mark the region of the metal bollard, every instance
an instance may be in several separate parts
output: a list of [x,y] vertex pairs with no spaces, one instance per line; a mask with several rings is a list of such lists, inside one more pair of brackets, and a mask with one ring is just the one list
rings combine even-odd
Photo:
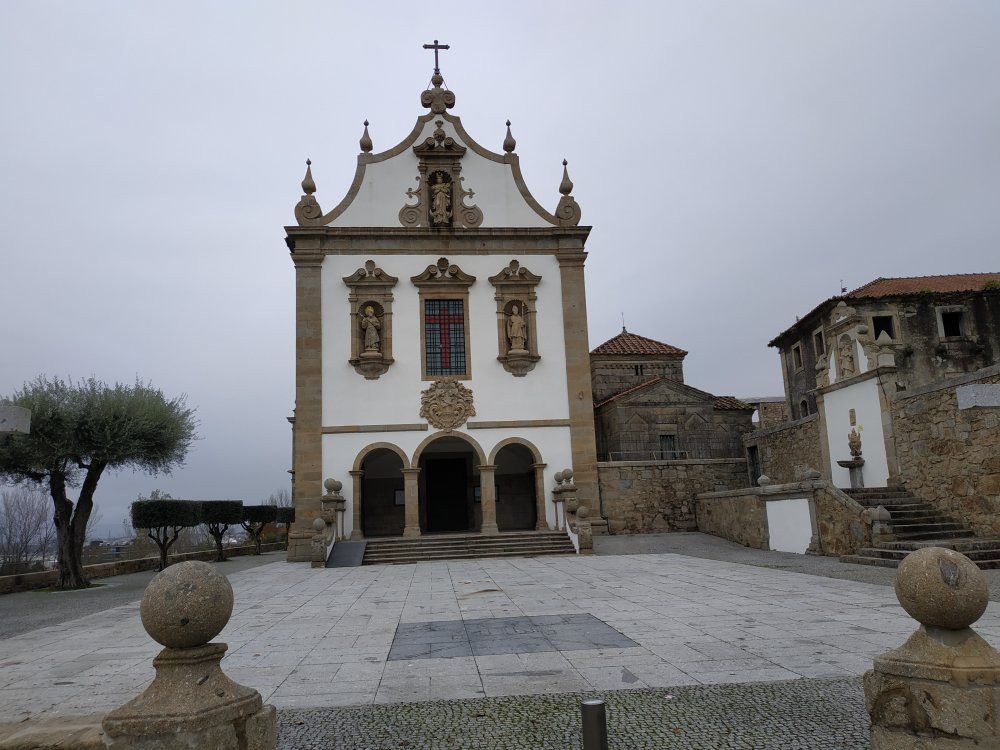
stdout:
[[601,699],[586,699],[581,701],[583,750],[608,750],[608,744],[605,702]]

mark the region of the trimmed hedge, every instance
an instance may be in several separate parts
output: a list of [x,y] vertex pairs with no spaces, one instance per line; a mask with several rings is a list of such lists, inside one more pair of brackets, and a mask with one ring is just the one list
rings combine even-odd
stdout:
[[277,509],[274,505],[261,505],[249,506],[243,505],[243,511],[242,522],[245,524],[263,524],[275,522]]
[[289,524],[295,522],[295,511],[294,507],[276,507],[276,523]]
[[201,501],[201,522],[205,524],[236,525],[240,524],[243,519],[243,501],[226,501]]
[[168,499],[170,500],[138,500],[132,503],[130,510],[132,526],[136,529],[149,529],[169,527],[187,527],[196,526],[201,523],[201,507],[196,501]]

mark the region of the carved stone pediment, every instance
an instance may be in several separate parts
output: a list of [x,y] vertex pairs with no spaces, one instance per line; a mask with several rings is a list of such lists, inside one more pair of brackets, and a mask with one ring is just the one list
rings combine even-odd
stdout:
[[463,287],[468,287],[476,281],[476,277],[463,272],[456,264],[450,264],[447,258],[441,257],[436,264],[427,266],[424,272],[415,276],[411,277],[411,282],[418,286],[432,286],[437,285],[444,286],[453,285]]
[[404,192],[409,200],[415,199],[416,203],[403,205],[398,215],[401,225],[409,227],[479,227],[483,221],[483,212],[474,204],[467,204],[465,199],[474,197],[474,191],[463,188],[464,179],[461,175],[461,159],[468,150],[443,130],[444,120],[437,120],[435,132],[412,148],[419,160],[417,182],[417,189],[409,188]]
[[421,403],[420,416],[428,421],[433,427],[443,430],[452,430],[462,425],[471,417],[476,415],[472,391],[456,380],[441,380],[433,382],[429,388],[421,393]]

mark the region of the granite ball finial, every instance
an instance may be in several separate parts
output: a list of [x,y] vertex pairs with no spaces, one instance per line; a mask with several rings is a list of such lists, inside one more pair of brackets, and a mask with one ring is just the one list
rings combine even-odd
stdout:
[[155,576],[147,587],[140,604],[140,615],[143,626],[152,639],[168,648],[189,648],[206,644],[221,632],[230,619],[234,604],[233,590],[227,578],[208,563],[197,561],[185,561],[170,566]]
[[339,493],[342,488],[343,484],[338,480],[331,478],[327,478],[324,482],[324,486],[326,490],[330,493]]
[[312,525],[313,529],[318,533],[324,533],[327,525],[325,519],[318,517],[313,520]]
[[968,557],[954,550],[938,547],[927,547],[915,551],[906,556],[898,567],[895,582],[896,595],[903,609],[922,624],[952,630],[960,630],[970,626],[983,615],[989,600],[989,588],[984,574]]
[[563,480],[563,472],[561,471],[557,471],[554,475],[554,479],[557,485],[558,485],[562,484]]
[[563,479],[568,483],[572,483],[573,477],[574,477],[574,473],[572,469],[567,468],[563,470]]

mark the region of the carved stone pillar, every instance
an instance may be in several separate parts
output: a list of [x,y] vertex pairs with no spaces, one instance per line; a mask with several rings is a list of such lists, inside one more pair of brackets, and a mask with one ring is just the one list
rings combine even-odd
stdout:
[[349,473],[352,478],[352,519],[353,517],[352,531],[350,537],[351,540],[359,540],[364,538],[361,520],[361,485],[364,472],[361,470],[350,470]]
[[421,534],[419,522],[419,495],[418,476],[421,468],[401,469],[404,477],[404,526],[403,537],[419,537]]
[[496,465],[480,464],[479,468],[480,476],[481,504],[482,519],[480,532],[484,534],[498,534],[499,532],[496,522],[495,477]]
[[547,465],[544,463],[535,463],[531,465],[534,471],[536,508],[536,530],[546,531],[550,528],[547,522],[546,515],[545,488],[544,477],[543,472]]

